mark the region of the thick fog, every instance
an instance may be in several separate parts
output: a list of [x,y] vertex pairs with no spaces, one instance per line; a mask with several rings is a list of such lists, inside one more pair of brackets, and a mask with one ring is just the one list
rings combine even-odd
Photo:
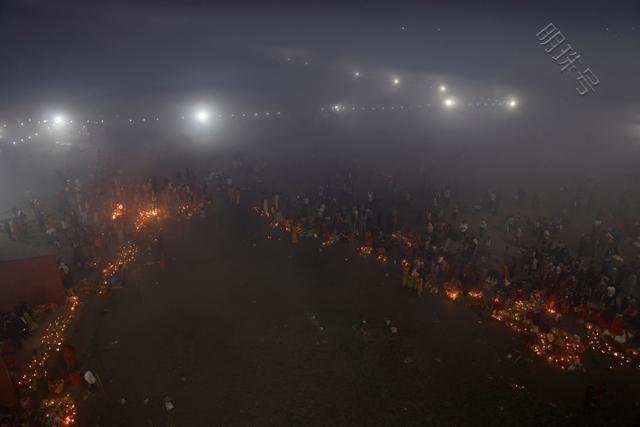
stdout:
[[[4,1],[0,6],[1,67],[0,80],[2,122],[10,125],[3,130],[1,165],[2,211],[7,209],[28,190],[42,193],[87,164],[73,159],[96,158],[97,151],[116,152],[132,162],[130,172],[139,172],[156,161],[193,158],[205,163],[215,156],[238,154],[299,167],[302,176],[345,161],[399,176],[423,171],[434,180],[460,182],[460,187],[538,187],[542,190],[587,181],[597,181],[602,192],[622,190],[633,182],[640,144],[640,114],[635,77],[639,69],[640,26],[638,2],[576,2],[576,9],[545,2],[528,5],[500,3],[493,11],[469,2],[432,2],[422,5],[359,3],[304,7],[294,4],[269,7],[255,4],[222,7],[201,2],[112,2],[92,5],[76,1]],[[577,94],[574,76],[563,71],[540,44],[535,34],[552,21],[581,55],[583,64],[596,72],[601,83],[585,97]],[[55,145],[56,134],[13,147],[9,142],[23,137],[27,127],[17,125],[28,117],[38,121],[57,111],[64,111],[78,123],[105,119],[105,123],[68,136],[73,147]],[[209,135],[195,136],[183,118],[197,102],[206,102],[223,115]],[[283,112],[277,119],[231,120],[231,112]],[[443,109],[440,85],[446,84],[460,108]],[[512,111],[504,107],[505,99],[516,98],[519,106]],[[391,77],[400,76],[401,84],[392,85]],[[344,111],[330,111],[333,105],[344,107]],[[153,122],[143,126],[144,116]]]

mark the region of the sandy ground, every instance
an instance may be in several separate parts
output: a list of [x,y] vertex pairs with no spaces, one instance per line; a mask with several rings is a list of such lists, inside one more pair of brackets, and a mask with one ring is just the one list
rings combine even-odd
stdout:
[[[144,256],[124,289],[113,291],[108,297],[91,300],[84,306],[70,341],[77,347],[82,363],[100,376],[104,387],[86,400],[79,399],[81,426],[335,425],[523,425],[632,424],[638,387],[623,374],[561,372],[531,357],[504,326],[462,302],[453,302],[439,295],[426,295],[421,299],[400,287],[398,268],[362,258],[346,245],[319,252],[315,241],[305,241],[295,247],[284,239],[265,240],[266,226],[245,208],[239,209],[216,203],[209,218],[165,224],[165,246],[169,256],[168,268],[161,274],[156,266],[144,266]],[[606,380],[609,388],[604,409],[586,413],[581,406],[586,385]],[[163,399],[168,396],[176,407],[168,413],[163,405]],[[391,333],[384,319],[389,319],[400,328],[398,334]]]

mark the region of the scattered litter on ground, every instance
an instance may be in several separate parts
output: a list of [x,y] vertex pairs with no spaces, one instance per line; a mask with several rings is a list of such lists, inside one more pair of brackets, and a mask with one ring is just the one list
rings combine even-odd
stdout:
[[97,380],[94,374],[89,370],[88,370],[84,373],[83,377],[86,382],[90,385],[92,385],[96,384]]
[[174,406],[169,397],[165,397],[163,401],[164,403],[165,409],[168,411],[170,411],[174,409]]

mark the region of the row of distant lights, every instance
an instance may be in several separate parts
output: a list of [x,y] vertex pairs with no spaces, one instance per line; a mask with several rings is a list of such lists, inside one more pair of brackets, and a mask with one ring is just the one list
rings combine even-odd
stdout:
[[[192,119],[197,123],[203,124],[208,123],[215,117],[224,119],[225,115],[221,114],[213,115],[208,108],[199,108],[193,114]],[[56,128],[61,128],[68,124],[72,124],[74,120],[68,120],[64,115],[56,115],[49,119],[45,119],[37,122],[37,124],[52,124]],[[282,117],[282,111],[273,112],[267,111],[268,112],[240,113],[232,113],[227,116],[233,118],[239,117],[243,118],[250,117]],[[131,118],[128,121],[131,125],[137,121],[145,123],[155,121],[160,121],[159,116],[154,119],[143,118],[138,120]],[[40,134],[34,133],[18,140],[13,140],[11,144],[15,145],[19,142],[25,142]],[[93,123],[96,124],[104,124],[106,120],[102,119],[98,121],[85,120],[87,124]],[[19,121],[21,127],[25,127],[25,122]],[[181,120],[185,120],[187,117],[181,115]],[[6,128],[8,124],[3,124],[1,127]],[[32,122],[31,117],[26,121]],[[3,137],[0,134],[0,139]]]
[[[350,111],[375,111],[382,110],[380,111],[391,110],[410,110],[414,108],[422,109],[423,108],[431,108],[432,104],[425,104],[427,105],[406,106],[402,105],[398,106],[392,106],[388,107],[382,106],[375,107],[375,106],[370,107],[364,106],[359,107],[355,106],[351,106]],[[476,102],[477,103],[470,102],[466,105],[470,107],[493,106],[501,106],[503,105],[511,109],[517,108],[517,101],[510,99],[512,100],[486,103]],[[336,104],[330,108],[321,107],[320,111],[326,111],[330,110],[336,112],[345,111],[350,108],[340,104]],[[447,98],[443,100],[442,104],[445,108],[450,109],[458,106],[457,101],[453,98]]]
[[[212,117],[223,118],[226,116],[223,114],[219,114],[215,115],[211,114],[208,109],[203,108],[198,110],[194,114],[194,119],[198,122],[202,123],[206,123],[210,121]],[[252,117],[279,117],[283,114],[279,111],[273,113],[268,111],[263,113],[258,112],[250,113],[231,113],[227,116],[232,118],[243,117],[241,118]],[[186,119],[185,116],[181,116],[182,121]]]
[[[45,119],[36,121],[37,124],[41,124],[45,125],[51,122],[54,126],[58,127],[62,127],[68,123],[73,123],[73,119],[68,121],[64,116],[60,115],[55,115],[51,120]],[[39,136],[39,132],[36,132],[20,139],[12,140],[12,145],[15,145],[19,142],[23,143],[33,139]],[[25,127],[25,122],[21,121],[19,123],[20,127]],[[32,122],[32,118],[28,118],[26,122]],[[2,127],[6,128],[8,124],[3,124]],[[0,134],[0,140],[2,137]]]
[[[192,117],[195,122],[202,123],[207,123],[216,118],[224,118],[225,114],[213,114],[207,109],[200,109],[193,113]],[[241,118],[252,117],[279,117],[283,114],[279,111],[274,113],[270,112],[266,112],[262,113],[258,112],[252,113],[231,113],[227,116],[231,118],[243,117]],[[127,121],[132,124],[137,121],[142,122],[161,121],[157,116],[155,119],[142,118],[138,120],[131,118]],[[181,116],[181,120],[186,120],[188,116]]]
[[[442,105],[446,108],[450,109],[456,107],[458,103],[455,97],[448,96],[442,99]],[[503,102],[509,109],[515,109],[518,105],[518,101],[512,97]],[[395,86],[400,85],[401,81],[400,77],[395,76],[391,78],[391,83]],[[441,94],[447,93],[448,89],[446,85],[440,85],[438,89]],[[340,105],[336,105],[331,108],[335,111],[340,111],[346,109]],[[359,78],[361,75],[359,71],[354,72],[354,77]],[[499,105],[503,105],[502,100],[496,104]],[[473,103],[469,102],[467,106],[473,106]],[[481,106],[481,103],[476,103],[475,106]],[[490,104],[484,103],[484,107]],[[356,108],[352,106],[352,110],[356,110]],[[363,107],[360,109],[364,110],[367,108]],[[432,105],[427,104],[427,108]],[[384,111],[384,106],[380,108]],[[496,105],[495,101],[492,105]],[[392,111],[395,107],[391,107]],[[422,108],[422,105],[417,107]],[[371,109],[375,109],[373,106]]]
[[[204,124],[209,123],[213,115],[208,108],[198,108],[193,115],[193,119],[198,123]],[[476,102],[474,106],[505,105],[511,109],[517,108],[518,102],[513,97],[503,102],[494,102],[490,104]],[[74,120],[68,120],[64,115],[55,115],[51,120],[52,124],[59,129],[67,124],[72,124]],[[453,97],[445,97],[442,101],[443,106],[449,110],[457,106],[457,100]],[[244,117],[260,117],[261,113],[255,111],[253,114],[241,113],[233,113],[229,114],[229,118]],[[268,112],[262,113],[264,117],[269,117],[273,116],[280,117],[282,113],[279,111],[274,113]],[[344,106],[337,104],[330,108],[336,112],[347,110]],[[447,92],[447,86],[441,85],[438,90],[443,94]],[[391,82],[395,85],[400,85],[400,79],[395,76]],[[30,140],[34,137],[38,137],[38,132],[31,135],[27,135],[26,140]],[[41,121],[37,121],[38,124],[47,124],[49,121],[45,119]],[[217,118],[224,118],[224,114],[217,114]],[[352,106],[351,110],[354,111],[358,110],[357,106]],[[398,106],[398,109],[404,110],[406,106]],[[369,107],[369,110],[375,111],[377,107]],[[100,122],[94,121],[95,124],[104,123],[104,118]],[[147,122],[147,118],[142,118],[140,122]],[[368,107],[360,107],[360,110],[365,111]],[[361,73],[355,72],[355,77],[359,77]],[[391,106],[389,110],[395,110],[396,106]],[[129,123],[134,123],[135,119],[129,119]],[[22,138],[18,141],[25,143],[25,138]],[[384,106],[377,108],[380,110],[385,110]],[[25,126],[25,122],[20,122],[20,126]],[[15,145],[18,140],[14,140],[11,144]],[[474,104],[469,101],[468,106],[473,106]],[[181,116],[181,120],[185,120],[186,116]],[[427,104],[426,107],[430,108],[432,104]],[[421,104],[417,108],[424,108]],[[154,121],[160,120],[157,116]],[[406,108],[411,110],[411,105]],[[88,119],[86,123],[92,123]],[[2,127],[7,128],[6,123]],[[29,117],[28,122],[32,121]],[[325,110],[324,106],[321,111]]]
[[[222,114],[212,114],[209,109],[203,109],[198,109],[193,115],[193,119],[197,122],[209,122],[213,117],[222,118],[226,117]],[[268,111],[266,112],[242,113],[234,113],[228,114],[228,117],[234,118],[239,117],[278,117],[282,116],[282,111],[272,112]],[[59,128],[63,127],[67,124],[73,124],[73,120],[67,120],[63,115],[57,115],[49,120],[46,119],[37,121],[36,124],[52,124]],[[160,121],[160,117],[150,118],[143,117],[143,118],[137,120],[132,118],[128,119],[129,124],[137,121],[144,122]],[[102,119],[100,120],[86,120],[86,124],[104,124],[106,120]],[[24,127],[26,123],[18,120],[19,126]],[[181,120],[185,120],[187,117],[181,115]],[[7,124],[3,124],[2,127],[7,128]],[[26,121],[32,122],[31,117]]]
[[[73,123],[73,121],[71,120],[67,122],[67,120],[63,117],[65,116],[58,115],[56,116],[55,116],[50,120],[45,119],[36,121],[37,124],[43,124],[52,123],[58,126],[62,126],[67,123]],[[17,121],[20,127],[24,127],[27,123],[29,123],[33,122],[32,118],[28,118],[26,122],[19,120]],[[6,123],[2,125],[3,128],[7,128],[7,124]]]
[[[196,122],[204,123],[209,122],[213,115],[208,108],[204,107],[196,110],[193,116]],[[74,120],[68,120],[62,115],[55,115],[51,120],[56,127],[61,127],[68,123],[72,124]],[[447,108],[454,108],[458,103],[455,97],[447,96],[442,101],[443,106]],[[241,117],[260,117],[261,113],[256,112],[252,113],[232,113],[228,115],[232,118]],[[516,108],[518,105],[517,99],[510,98],[505,101],[505,105],[510,108]],[[281,116],[281,111],[275,113],[267,112],[261,114],[267,117],[274,116]],[[393,85],[400,85],[401,81],[399,77],[395,76],[391,81]],[[446,85],[440,85],[438,90],[443,94],[449,90]],[[331,108],[335,111],[340,111],[346,109],[340,105],[336,105]],[[361,76],[361,72],[357,71],[353,73],[356,78]],[[36,121],[39,124],[47,124],[49,120]],[[142,122],[152,121],[152,119],[143,118],[139,120]],[[217,118],[224,118],[224,114],[217,114]],[[135,123],[134,119],[130,118],[128,123]],[[24,126],[25,122],[20,122],[20,126]],[[498,102],[497,105],[503,105],[503,102]],[[181,116],[181,120],[185,120],[185,116]],[[468,106],[473,106],[473,103],[468,103]],[[476,103],[476,106],[481,106],[481,103]],[[157,116],[154,121],[160,120]],[[351,109],[356,111],[356,106]],[[490,105],[484,102],[484,106]],[[27,121],[32,122],[31,117]],[[86,123],[92,123],[88,119]],[[104,120],[100,120],[100,123],[104,123]],[[367,108],[363,107],[360,109],[364,110]],[[99,124],[96,120],[94,124]],[[3,127],[8,126],[4,123]],[[492,105],[496,105],[495,101]],[[401,105],[400,109],[404,109]],[[379,108],[384,110],[384,107]],[[395,108],[391,107],[392,111]],[[427,107],[431,106],[429,103]],[[371,109],[375,109],[373,106]]]
[[[16,145],[19,142],[27,142],[39,136],[39,133],[35,133],[31,135],[27,135],[25,138],[21,138],[18,140],[14,140],[12,141],[12,145]],[[1,139],[1,135],[0,137]]]

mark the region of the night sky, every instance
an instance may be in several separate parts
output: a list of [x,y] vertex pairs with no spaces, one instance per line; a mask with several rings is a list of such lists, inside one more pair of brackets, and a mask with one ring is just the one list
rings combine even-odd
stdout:
[[[420,2],[403,4],[394,2],[319,2],[313,5],[285,1],[272,6],[261,2],[231,2],[221,5],[203,1],[151,1],[7,0],[0,2],[0,29],[1,45],[0,90],[3,110],[47,103],[89,104],[98,108],[108,108],[111,104],[158,96],[179,97],[187,93],[215,93],[238,97],[263,98],[269,102],[308,102],[314,106],[347,94],[385,95],[380,83],[393,73],[401,74],[409,98],[416,89],[444,79],[484,95],[503,88],[533,97],[576,100],[571,76],[564,75],[538,44],[535,36],[549,21],[554,23],[601,81],[597,96],[583,102],[616,107],[636,107],[640,85],[635,81],[640,67],[640,1],[525,2]],[[356,68],[366,75],[368,81],[356,88],[349,75]]]

